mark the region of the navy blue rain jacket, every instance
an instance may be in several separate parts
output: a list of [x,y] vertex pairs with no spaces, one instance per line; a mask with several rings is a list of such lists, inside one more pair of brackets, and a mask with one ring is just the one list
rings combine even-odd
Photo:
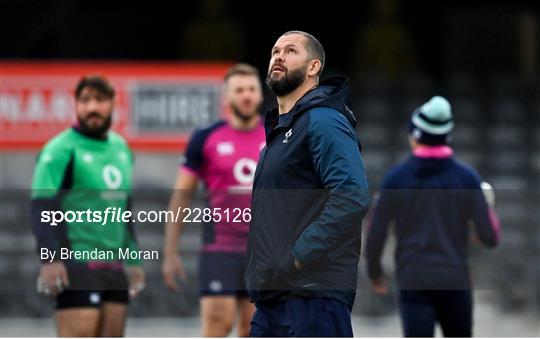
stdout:
[[489,209],[481,189],[481,179],[476,171],[451,157],[439,159],[411,156],[408,160],[390,170],[384,178],[380,195],[376,202],[367,238],[366,251],[368,274],[373,281],[384,276],[380,260],[388,231],[392,225],[397,241],[395,255],[399,288],[409,290],[466,290],[471,288],[468,263],[468,249],[470,226],[474,226],[478,238],[486,247],[495,247],[498,242],[498,222],[494,210]]
[[[349,87],[346,78],[331,78],[305,94],[287,114],[279,115],[276,109],[266,115],[266,147],[262,150],[255,176],[252,200],[252,217],[249,236],[245,278],[248,290],[253,302],[272,302],[294,297],[326,297],[340,300],[351,307],[354,301],[361,244],[361,224],[370,202],[360,145],[355,132],[355,118],[348,105]],[[300,271],[294,265],[294,257],[302,264]]]

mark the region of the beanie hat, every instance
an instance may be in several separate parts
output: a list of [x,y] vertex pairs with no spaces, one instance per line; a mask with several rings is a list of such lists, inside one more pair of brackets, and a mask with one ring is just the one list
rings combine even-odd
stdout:
[[409,125],[409,133],[421,143],[429,145],[440,145],[447,144],[450,140],[450,134],[452,131],[454,126],[450,103],[446,99],[440,96],[435,96],[418,108],[413,113]]

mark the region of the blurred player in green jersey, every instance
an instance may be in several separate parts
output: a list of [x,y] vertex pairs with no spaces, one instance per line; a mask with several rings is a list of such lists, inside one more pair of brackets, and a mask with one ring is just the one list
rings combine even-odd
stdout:
[[[115,101],[115,90],[108,80],[100,76],[86,76],[81,79],[75,88],[75,103],[77,122],[49,141],[40,152],[33,177],[31,219],[41,261],[41,266],[37,286],[38,292],[52,296],[56,301],[55,319],[59,336],[123,336],[128,303],[144,286],[144,273],[138,260],[120,260],[119,249],[137,250],[132,223],[104,219],[106,209],[129,210],[131,203],[131,178],[133,163],[133,156],[125,140],[117,134],[109,130]],[[50,211],[73,212],[89,210],[93,213],[91,220],[87,214],[52,226]],[[83,259],[62,259],[61,255],[76,252],[83,255]],[[91,252],[110,254],[105,258],[87,258]],[[102,212],[101,220],[94,218],[96,210]]]

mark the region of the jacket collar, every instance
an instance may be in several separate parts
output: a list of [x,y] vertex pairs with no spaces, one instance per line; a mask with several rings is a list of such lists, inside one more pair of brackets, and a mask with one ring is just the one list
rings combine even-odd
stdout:
[[279,114],[277,107],[267,112],[265,119],[265,127],[267,139],[274,130],[290,127],[297,118],[308,110],[315,107],[328,107],[333,108],[341,112],[346,117],[353,127],[357,124],[353,113],[349,107],[350,95],[349,82],[347,78],[343,77],[333,77],[323,81],[316,87],[305,93],[295,104],[288,113],[294,116],[280,123],[278,118]]
[[445,145],[439,146],[427,146],[423,145],[423,146],[416,147],[413,151],[414,156],[421,158],[428,158],[445,159],[451,157],[453,154],[453,149],[450,147]]

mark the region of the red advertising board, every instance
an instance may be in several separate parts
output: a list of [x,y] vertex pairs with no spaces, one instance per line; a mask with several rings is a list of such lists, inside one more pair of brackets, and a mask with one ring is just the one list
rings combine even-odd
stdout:
[[32,150],[40,147],[53,136],[73,124],[75,120],[73,91],[76,84],[83,74],[100,74],[106,76],[113,84],[117,92],[116,107],[113,117],[113,129],[123,135],[134,149],[158,151],[180,151],[185,145],[188,137],[194,129],[208,124],[218,119],[222,114],[220,99],[222,80],[228,64],[184,63],[84,62],[0,62],[0,143],[2,151],[19,150]]

